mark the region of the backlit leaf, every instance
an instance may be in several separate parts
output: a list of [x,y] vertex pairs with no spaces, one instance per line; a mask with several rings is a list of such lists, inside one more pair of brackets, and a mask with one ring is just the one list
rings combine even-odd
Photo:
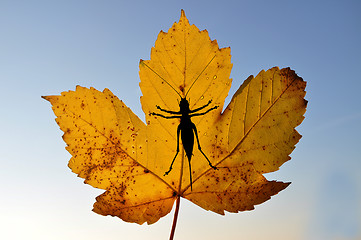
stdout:
[[[98,197],[93,210],[99,214],[117,216],[125,221],[152,224],[170,212],[176,198],[180,196],[189,200],[203,208],[221,214],[225,211],[234,212],[254,209],[254,205],[262,203],[288,186],[288,183],[267,180],[262,174],[278,170],[282,164],[290,159],[289,155],[301,137],[294,128],[302,122],[306,106],[304,98],[306,83],[289,68],[281,69],[276,67],[266,71],[261,71],[256,77],[250,76],[237,91],[228,105],[222,113],[224,102],[231,85],[230,73],[232,68],[230,48],[219,48],[215,40],[211,41],[206,30],[200,32],[196,26],[190,25],[182,10],[181,18],[178,23],[174,23],[167,33],[161,31],[151,53],[151,60],[140,61],[140,87],[142,91],[141,103],[145,115],[146,123],[142,122],[127,106],[107,89],[101,92],[93,88],[77,87],[75,91],[64,92],[58,96],[49,96],[43,97],[51,103],[58,124],[64,133],[63,138],[72,157],[69,162],[69,167],[89,185],[106,191]],[[191,164],[192,172],[189,172],[188,161],[182,148],[175,161],[172,170],[168,175],[164,175],[176,153],[178,119],[166,119],[150,114],[159,111],[156,106],[173,111],[179,111],[180,97],[186,97],[192,110],[201,107],[212,101],[209,107],[220,106],[204,115],[192,117],[192,121],[196,125],[200,143],[203,151],[217,170],[211,168],[195,142]],[[191,190],[190,173],[193,179]]]

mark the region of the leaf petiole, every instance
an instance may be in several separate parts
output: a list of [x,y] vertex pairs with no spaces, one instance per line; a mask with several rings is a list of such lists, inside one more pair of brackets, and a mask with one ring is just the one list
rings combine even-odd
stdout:
[[173,240],[175,232],[175,230],[177,222],[179,210],[180,204],[180,198],[181,198],[178,194],[176,202],[176,206],[173,220],[172,227],[169,240]]

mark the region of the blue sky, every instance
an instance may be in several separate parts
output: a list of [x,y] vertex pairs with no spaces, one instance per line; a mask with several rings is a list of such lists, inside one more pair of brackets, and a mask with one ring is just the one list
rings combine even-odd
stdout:
[[49,103],[39,97],[75,89],[76,84],[101,90],[108,88],[121,99],[140,117],[145,116],[141,110],[138,68],[139,59],[149,59],[150,51],[160,30],[167,31],[180,16],[180,10],[184,9],[189,21],[200,29],[207,29],[212,40],[216,38],[220,47],[231,47],[233,68],[231,76],[233,80],[230,97],[249,75],[274,66],[290,67],[308,82],[306,98],[309,102],[304,122],[297,129],[303,136],[291,156],[292,160],[284,164],[278,172],[266,174],[266,178],[293,182],[289,187],[253,211],[221,216],[204,210],[186,201],[182,201],[175,239],[312,239],[361,239],[361,233],[361,106],[360,93],[361,45],[361,3],[356,1],[173,1],[33,1],[1,0],[0,5],[0,110],[0,164],[0,239],[168,239],[173,213],[150,226],[126,223],[117,218],[100,216],[91,211],[94,198],[104,191],[83,184],[66,166],[70,156],[66,149]]

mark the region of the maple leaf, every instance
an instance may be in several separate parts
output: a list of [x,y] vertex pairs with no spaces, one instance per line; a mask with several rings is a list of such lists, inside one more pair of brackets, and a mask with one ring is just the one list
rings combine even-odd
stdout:
[[[221,214],[254,209],[254,205],[262,203],[288,186],[289,183],[267,180],[262,174],[278,170],[282,164],[290,159],[289,155],[301,136],[295,129],[303,120],[307,102],[304,100],[306,83],[289,68],[281,69],[276,67],[266,71],[262,71],[255,77],[251,76],[242,84],[222,114],[223,105],[231,85],[230,73],[232,68],[230,48],[219,48],[215,40],[211,41],[206,30],[200,31],[196,26],[190,25],[183,11],[180,20],[171,27],[168,32],[160,32],[151,53],[151,60],[140,61],[140,87],[142,91],[141,104],[145,114],[146,124],[141,121],[127,106],[107,89],[101,92],[93,88],[77,87],[75,91],[64,92],[59,96],[45,96],[46,100],[50,101],[58,124],[64,133],[63,138],[71,155],[69,166],[78,176],[85,179],[85,183],[107,191],[96,198],[93,211],[99,214],[117,216],[125,221],[152,224],[170,212],[176,198],[178,207],[180,197],[186,198],[204,209]],[[157,106],[173,111],[179,111],[179,103],[181,96],[189,101],[191,109],[201,108],[211,101],[210,107],[220,106],[206,114],[193,117],[202,150],[217,170],[213,169],[199,150],[194,148],[191,164],[192,172],[189,172],[188,161],[182,148],[174,162],[173,169],[168,175],[164,175],[176,153],[178,119],[165,119],[152,114],[158,110]],[[191,183],[188,176],[192,176]]]

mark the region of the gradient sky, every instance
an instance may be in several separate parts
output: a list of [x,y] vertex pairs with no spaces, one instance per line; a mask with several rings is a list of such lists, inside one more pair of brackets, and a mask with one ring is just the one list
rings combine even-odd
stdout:
[[66,149],[49,103],[39,96],[57,94],[63,91],[74,90],[76,85],[92,86],[100,90],[108,88],[121,99],[139,116],[144,119],[139,99],[140,95],[138,69],[139,59],[150,59],[150,51],[160,30],[167,31],[180,16],[180,10],[184,9],[189,21],[200,29],[207,29],[212,40],[216,38],[220,47],[231,47],[233,68],[230,97],[247,77],[274,66],[290,67],[308,82],[306,98],[309,102],[304,122],[297,129],[303,136],[291,156],[292,160],[284,164],[278,172],[265,175],[269,179],[293,182],[288,188],[252,211],[222,216],[204,210],[182,198],[175,239],[278,239],[316,239],[361,239],[361,102],[360,98],[361,40],[361,1],[276,1],[198,1],[194,0],[172,1],[108,1],[90,0],[34,1],[0,0],[0,110],[0,239],[89,239],[168,239],[174,211],[151,226],[126,223],[117,218],[100,216],[91,211],[94,198],[104,191],[83,184],[66,166],[70,156]]

